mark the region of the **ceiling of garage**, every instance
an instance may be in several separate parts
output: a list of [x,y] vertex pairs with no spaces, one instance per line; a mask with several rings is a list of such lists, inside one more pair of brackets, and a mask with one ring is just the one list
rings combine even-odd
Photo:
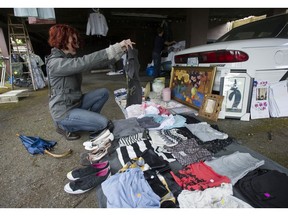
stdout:
[[[119,23],[115,26],[128,25],[135,26],[135,22],[141,25],[149,23],[151,25],[155,24],[159,24],[164,19],[168,19],[172,21],[185,22],[187,10],[198,10],[199,8],[137,8],[101,8],[100,12],[106,17],[108,24]],[[275,9],[263,8],[213,8],[209,10],[209,22],[224,22],[231,21],[253,15],[257,16],[267,14],[272,14]],[[81,31],[85,31],[87,20],[89,13],[93,12],[93,8],[55,8],[55,11],[57,23],[65,23],[71,25],[75,27]],[[2,20],[1,26],[7,22],[7,14],[13,14],[13,8],[0,8],[0,23]],[[47,32],[48,26],[42,25],[29,25],[28,28],[32,32]]]
[[[193,13],[193,11],[203,9],[203,8],[99,8],[100,12],[104,15],[108,23],[109,29],[109,35],[110,39],[126,32],[132,29],[136,31],[141,28],[145,30],[146,29],[158,27],[164,19],[173,22],[186,22],[186,15],[189,13]],[[274,14],[278,10],[282,12],[284,9],[268,8],[210,8],[212,9],[204,8],[205,9],[209,10],[209,24],[218,23],[219,24],[239,19],[253,15],[258,16],[267,14],[268,16]],[[55,8],[56,22],[58,23],[62,23],[71,25],[78,29],[80,33],[84,36],[86,32],[86,25],[89,14],[93,12],[93,8]],[[46,43],[48,36],[48,32],[51,25],[40,24],[32,24],[27,26],[30,37],[40,43],[44,41]],[[7,14],[14,14],[13,8],[0,8],[0,27],[7,29]]]

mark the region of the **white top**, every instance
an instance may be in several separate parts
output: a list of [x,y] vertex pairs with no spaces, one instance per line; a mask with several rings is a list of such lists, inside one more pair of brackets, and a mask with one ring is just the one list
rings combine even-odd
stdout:
[[234,185],[236,184],[238,180],[242,178],[249,172],[256,169],[261,166],[264,165],[265,161],[255,158],[248,153],[242,153],[238,151],[235,152],[229,155],[225,155],[221,157],[214,159],[210,161],[205,161],[204,163],[209,166],[217,173],[221,175],[227,176],[231,181],[231,184]]
[[108,27],[107,24],[106,19],[103,14],[96,12],[98,13],[90,13],[87,24],[86,33],[86,35],[99,35],[106,36],[108,31]]
[[36,17],[42,19],[55,19],[55,13],[54,8],[14,8],[14,16],[21,17]]

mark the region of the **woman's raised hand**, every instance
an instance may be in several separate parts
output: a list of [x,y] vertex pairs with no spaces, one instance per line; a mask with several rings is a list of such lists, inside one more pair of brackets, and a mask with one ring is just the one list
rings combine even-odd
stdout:
[[120,42],[120,44],[121,48],[125,51],[127,51],[129,47],[132,49],[133,49],[133,45],[136,44],[129,39],[127,39]]

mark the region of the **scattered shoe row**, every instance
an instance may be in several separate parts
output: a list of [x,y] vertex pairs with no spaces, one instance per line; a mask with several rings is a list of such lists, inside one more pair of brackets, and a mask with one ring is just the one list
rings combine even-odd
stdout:
[[[83,145],[88,152],[81,154],[80,163],[85,167],[75,169],[67,173],[67,178],[71,181],[64,186],[64,191],[70,194],[81,194],[86,192],[96,187],[106,180],[111,174],[110,168],[109,161],[99,162],[108,153],[108,149],[111,147],[111,143],[114,139],[114,135],[110,132],[110,128],[113,129],[113,124],[112,122],[108,124],[107,128],[98,134],[94,134],[93,138],[83,143]],[[58,127],[56,131],[61,134],[65,136],[67,140],[75,140],[81,138],[74,134],[70,137],[64,130]]]
[[86,192],[94,188],[99,185],[103,182],[109,177],[111,176],[110,166],[109,161],[106,161],[102,162],[98,162],[82,168],[75,169],[67,173],[67,178],[71,181],[64,186],[64,191],[70,194],[81,194]]

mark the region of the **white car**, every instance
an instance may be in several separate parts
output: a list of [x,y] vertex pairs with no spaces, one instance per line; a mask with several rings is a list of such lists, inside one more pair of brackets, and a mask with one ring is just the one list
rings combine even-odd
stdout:
[[191,62],[198,62],[200,66],[216,66],[217,70],[212,90],[220,92],[220,78],[225,76],[233,70],[245,71],[252,78],[256,80],[265,80],[271,83],[286,79],[288,76],[288,14],[282,14],[253,22],[233,29],[221,37],[215,42],[211,44],[207,44],[193,47],[177,52],[174,57],[175,65],[182,66],[187,66],[191,65]]

